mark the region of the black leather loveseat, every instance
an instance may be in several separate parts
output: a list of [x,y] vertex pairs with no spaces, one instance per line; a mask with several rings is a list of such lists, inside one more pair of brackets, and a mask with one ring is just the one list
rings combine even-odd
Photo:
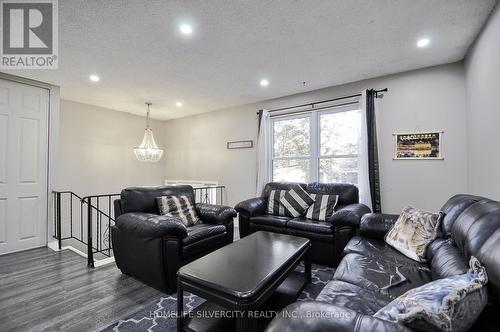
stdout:
[[194,194],[192,186],[164,186],[162,187],[143,187],[129,188],[122,190],[120,199],[115,201],[115,224],[112,228],[112,241],[115,260],[118,267],[123,273],[128,274],[147,284],[165,292],[170,293],[176,291],[176,273],[181,266],[228,244],[233,242],[233,219],[238,213],[230,207],[196,203],[196,213],[202,222],[189,227],[184,226],[180,220],[159,215],[159,209],[155,198],[162,196],[188,196],[194,203]]
[[[442,208],[444,218],[441,226],[442,236],[432,242],[426,251],[427,263],[420,263],[412,260],[385,244],[383,237],[397,219],[398,215],[369,214],[364,216],[360,225],[360,236],[352,238],[344,250],[345,255],[334,274],[333,280],[329,282],[313,302],[295,303],[284,309],[295,314],[294,318],[283,314],[274,319],[267,328],[266,332],[287,331],[413,331],[406,326],[375,318],[372,315],[396,297],[411,289],[422,285],[430,281],[467,272],[470,256],[476,256],[488,272],[488,304],[473,327],[472,331],[498,331],[500,326],[499,308],[500,282],[500,203],[485,198],[468,195],[458,195],[451,198]],[[398,280],[394,284],[390,280]]]
[[335,183],[318,183],[300,184],[308,193],[340,195],[334,214],[324,222],[300,217],[296,218],[268,215],[267,210],[268,198],[271,190],[287,190],[293,187],[296,183],[285,183],[271,182],[266,185],[261,196],[238,203],[235,208],[239,213],[239,227],[240,237],[244,237],[253,232],[260,230],[299,236],[310,239],[312,244],[312,261],[325,265],[336,266],[342,255],[342,250],[354,233],[358,226],[362,215],[371,211],[368,207],[359,203],[358,189],[355,185]]

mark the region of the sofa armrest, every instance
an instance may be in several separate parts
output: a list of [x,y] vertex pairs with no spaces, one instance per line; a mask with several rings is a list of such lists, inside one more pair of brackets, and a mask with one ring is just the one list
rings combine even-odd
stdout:
[[231,207],[226,206],[209,204],[201,203],[196,203],[195,208],[197,214],[203,222],[207,223],[218,224],[226,224],[229,222],[233,222],[233,218],[237,216],[236,210]]
[[181,239],[187,236],[187,229],[180,219],[171,217],[147,213],[137,212],[132,212],[120,215],[115,222],[116,227],[123,231],[139,237],[160,238],[168,236],[174,236]]
[[360,235],[371,238],[378,239],[384,239],[386,234],[393,226],[398,219],[399,215],[391,214],[371,213],[363,216],[360,223]]
[[363,215],[371,212],[367,206],[363,204],[351,204],[342,207],[333,213],[333,215],[326,220],[337,226],[350,226],[355,228],[359,227],[360,221]]
[[288,306],[270,322],[265,331],[268,332],[288,332],[301,331],[322,332],[326,331],[345,332],[355,331],[358,332],[366,331],[383,332],[410,332],[411,330],[403,325],[394,323],[376,318],[372,316],[362,314],[348,308],[332,305],[327,303],[315,302],[297,302]]
[[266,214],[267,204],[267,198],[263,197],[256,197],[258,198],[254,198],[243,201],[239,203],[235,206],[236,211],[240,213],[244,213],[250,216],[250,217],[258,215],[262,215]]

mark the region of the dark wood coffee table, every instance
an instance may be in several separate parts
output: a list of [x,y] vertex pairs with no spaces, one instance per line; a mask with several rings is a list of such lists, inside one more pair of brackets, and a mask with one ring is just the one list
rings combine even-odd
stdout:
[[244,238],[211,253],[180,268],[178,272],[177,307],[178,314],[177,325],[177,330],[199,330],[200,322],[197,329],[190,325],[193,315],[188,319],[183,310],[183,292],[188,291],[205,299],[209,302],[215,304],[214,308],[225,309],[235,321],[235,327],[237,331],[254,331],[257,323],[256,312],[273,294],[276,290],[294,271],[296,267],[303,260],[305,264],[305,276],[300,284],[295,283],[296,294],[300,294],[306,284],[311,282],[310,241],[306,238],[260,231],[252,234]]

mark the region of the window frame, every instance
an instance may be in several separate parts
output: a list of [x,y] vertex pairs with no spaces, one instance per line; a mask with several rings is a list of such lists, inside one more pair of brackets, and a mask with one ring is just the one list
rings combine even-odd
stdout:
[[[359,167],[359,140],[358,143],[358,153],[354,154],[344,154],[322,155],[321,152],[321,116],[330,114],[347,112],[354,111],[360,111],[359,102],[348,105],[344,105],[327,109],[323,111],[318,112],[317,117],[317,122],[318,134],[317,141],[318,139],[317,162],[317,174],[316,181],[320,183],[320,164],[321,160],[325,160],[332,159],[332,160],[339,159],[346,159],[350,158],[352,159],[356,159]],[[360,119],[360,127],[361,125],[361,117]]]
[[[306,179],[306,182],[319,182],[320,168],[320,161],[323,159],[335,159],[356,158],[359,162],[359,153],[343,155],[321,155],[321,116],[329,114],[360,110],[359,100],[350,103],[339,105],[330,106],[320,110],[316,110],[306,111],[294,114],[284,114],[271,117],[270,130],[270,145],[269,171],[271,175],[271,180],[274,181],[274,169],[273,165],[275,160],[309,160],[309,179]],[[274,124],[278,121],[298,119],[296,118],[309,118],[309,125],[310,143],[309,156],[297,156],[275,157],[274,148]]]
[[[312,127],[313,127],[312,122],[311,112],[301,112],[300,114],[282,115],[269,118],[271,119],[270,128],[270,150],[269,167],[271,176],[271,180],[274,181],[274,169],[273,165],[275,160],[309,160],[309,175],[311,176],[312,169],[310,160],[312,159],[312,152],[313,154],[312,143],[313,138]],[[300,119],[301,118],[309,118],[309,156],[294,156],[276,157],[274,151],[274,124],[279,121],[288,120]]]

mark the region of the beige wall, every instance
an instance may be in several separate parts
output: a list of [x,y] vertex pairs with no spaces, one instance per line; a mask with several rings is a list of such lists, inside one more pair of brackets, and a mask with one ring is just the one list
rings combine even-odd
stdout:
[[[168,179],[215,180],[227,186],[227,203],[231,205],[255,195],[256,149],[226,150],[226,142],[251,139],[256,141],[257,131],[256,110],[263,108],[282,107],[356,93],[365,88],[389,88],[389,93],[380,101],[377,115],[383,208],[385,212],[397,213],[405,205],[410,203],[430,210],[437,210],[448,197],[458,192],[471,192],[500,199],[500,178],[497,170],[500,166],[500,155],[490,148],[497,142],[491,136],[497,131],[500,115],[495,97],[500,89],[500,34],[500,10],[498,6],[464,61],[465,65],[461,62],[392,75],[236,107],[169,121],[152,121],[157,140],[166,150],[162,162],[155,164],[140,163],[134,158],[132,150],[140,141],[144,128],[144,118],[93,106],[62,100],[60,119],[60,159],[57,189],[69,189],[81,194],[115,192],[128,185],[157,185]],[[393,145],[393,132],[444,130],[444,161],[392,161]]]
[[468,174],[469,188],[472,193],[487,196],[493,199],[500,199],[500,149],[498,145],[499,140],[497,135],[500,123],[500,109],[498,99],[498,95],[500,91],[500,5],[497,5],[485,27],[466,58],[465,65],[467,96],[467,119],[469,170]]
[[[80,195],[118,192],[126,186],[141,185],[159,185],[163,183],[165,171],[165,159],[156,164],[143,163],[136,160],[132,150],[140,143],[145,127],[145,118],[125,113],[65,100],[61,100],[60,111],[60,129],[59,162],[56,190],[70,190]],[[164,140],[163,125],[162,121],[152,121],[152,125],[157,141],[161,144]]]
[[[166,154],[166,177],[172,179],[197,179],[218,181],[227,187],[228,204],[232,205],[255,194],[256,149],[226,150],[226,141],[256,139],[257,133],[256,110],[263,108],[282,107],[356,93],[365,88],[388,88],[389,92],[380,102],[378,116],[379,150],[383,211],[398,213],[403,206],[410,203],[418,207],[436,211],[453,194],[467,191],[467,143],[465,135],[465,89],[463,63],[455,63],[377,78],[285,97],[263,102],[167,121],[164,126]],[[444,161],[393,161],[393,133],[417,130],[444,130]]]

